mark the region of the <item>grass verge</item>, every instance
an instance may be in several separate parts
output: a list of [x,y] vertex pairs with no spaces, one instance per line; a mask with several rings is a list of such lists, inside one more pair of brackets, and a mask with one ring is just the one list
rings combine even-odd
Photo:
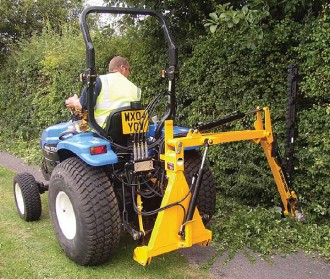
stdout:
[[0,166],[0,196],[1,200],[0,205],[0,278],[6,279],[17,278],[81,278],[114,278],[118,279],[125,278],[151,278],[155,279],[160,278],[208,278],[207,272],[196,267],[189,266],[185,258],[177,252],[173,252],[160,256],[154,258],[150,266],[142,267],[132,259],[135,243],[128,237],[122,239],[118,252],[114,256],[109,262],[103,265],[95,267],[82,267],[69,260],[60,249],[53,232],[47,206],[47,194],[42,195],[42,200],[43,212],[41,218],[38,222],[26,222],[19,218],[15,205],[12,188],[12,184],[14,173],[5,169]]

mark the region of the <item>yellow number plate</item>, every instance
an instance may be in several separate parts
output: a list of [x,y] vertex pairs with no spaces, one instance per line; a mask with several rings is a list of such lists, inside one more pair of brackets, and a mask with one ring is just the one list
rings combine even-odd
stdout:
[[143,110],[136,110],[132,111],[125,111],[121,112],[122,120],[122,126],[123,134],[130,134],[140,132],[147,132],[148,128],[148,114]]

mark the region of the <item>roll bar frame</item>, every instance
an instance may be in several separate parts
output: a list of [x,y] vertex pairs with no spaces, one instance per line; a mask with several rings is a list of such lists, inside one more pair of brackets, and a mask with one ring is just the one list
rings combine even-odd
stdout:
[[91,127],[100,135],[106,137],[104,129],[97,124],[94,114],[93,95],[97,73],[95,62],[95,51],[87,23],[87,16],[92,13],[113,14],[147,15],[155,17],[159,21],[168,45],[169,68],[167,70],[167,76],[169,80],[169,84],[168,88],[169,94],[168,110],[167,111],[158,124],[156,129],[156,133],[159,137],[160,132],[163,127],[165,120],[174,119],[176,106],[175,91],[175,82],[178,72],[178,68],[177,64],[178,58],[178,51],[165,19],[162,15],[151,9],[128,8],[114,7],[106,7],[90,6],[92,7],[85,8],[81,14],[79,20],[80,28],[81,28],[86,48],[86,63],[87,69],[86,73],[87,93],[87,99],[88,121]]

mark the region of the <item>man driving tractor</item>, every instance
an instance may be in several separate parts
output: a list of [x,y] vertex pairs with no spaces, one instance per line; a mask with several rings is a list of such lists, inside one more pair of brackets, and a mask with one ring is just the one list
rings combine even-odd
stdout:
[[[109,73],[104,75],[100,75],[96,80],[93,98],[95,119],[99,126],[103,127],[106,119],[109,115],[111,111],[125,106],[129,106],[131,102],[140,100],[141,96],[141,90],[127,78],[130,74],[130,65],[126,58],[119,56],[115,56],[110,60],[109,67]],[[74,96],[67,98],[64,104],[69,108],[75,108],[76,110],[87,109],[87,91],[85,87],[79,99],[76,93]]]

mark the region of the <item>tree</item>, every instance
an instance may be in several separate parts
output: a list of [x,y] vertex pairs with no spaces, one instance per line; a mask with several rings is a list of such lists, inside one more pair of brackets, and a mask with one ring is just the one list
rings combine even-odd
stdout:
[[77,22],[77,18],[82,8],[82,0],[68,1],[70,0],[59,0],[55,1],[47,0],[1,0],[0,5],[0,50],[1,52],[0,61],[4,59],[5,56],[11,48],[11,45],[20,39],[30,37],[32,33],[41,31],[47,21],[53,29],[60,30],[60,26],[65,22]]
[[157,0],[159,1],[147,0],[143,1],[139,0],[129,0],[125,1],[115,0],[105,0],[105,2],[112,6],[121,5],[125,2],[128,7],[150,8],[155,10],[158,12],[163,14],[167,19],[176,42],[179,47],[180,52],[184,54],[190,54],[192,50],[192,39],[202,34],[205,34],[205,29],[203,25],[204,20],[206,20],[211,12],[214,11],[216,4],[228,1],[210,0],[212,1],[198,0]]

